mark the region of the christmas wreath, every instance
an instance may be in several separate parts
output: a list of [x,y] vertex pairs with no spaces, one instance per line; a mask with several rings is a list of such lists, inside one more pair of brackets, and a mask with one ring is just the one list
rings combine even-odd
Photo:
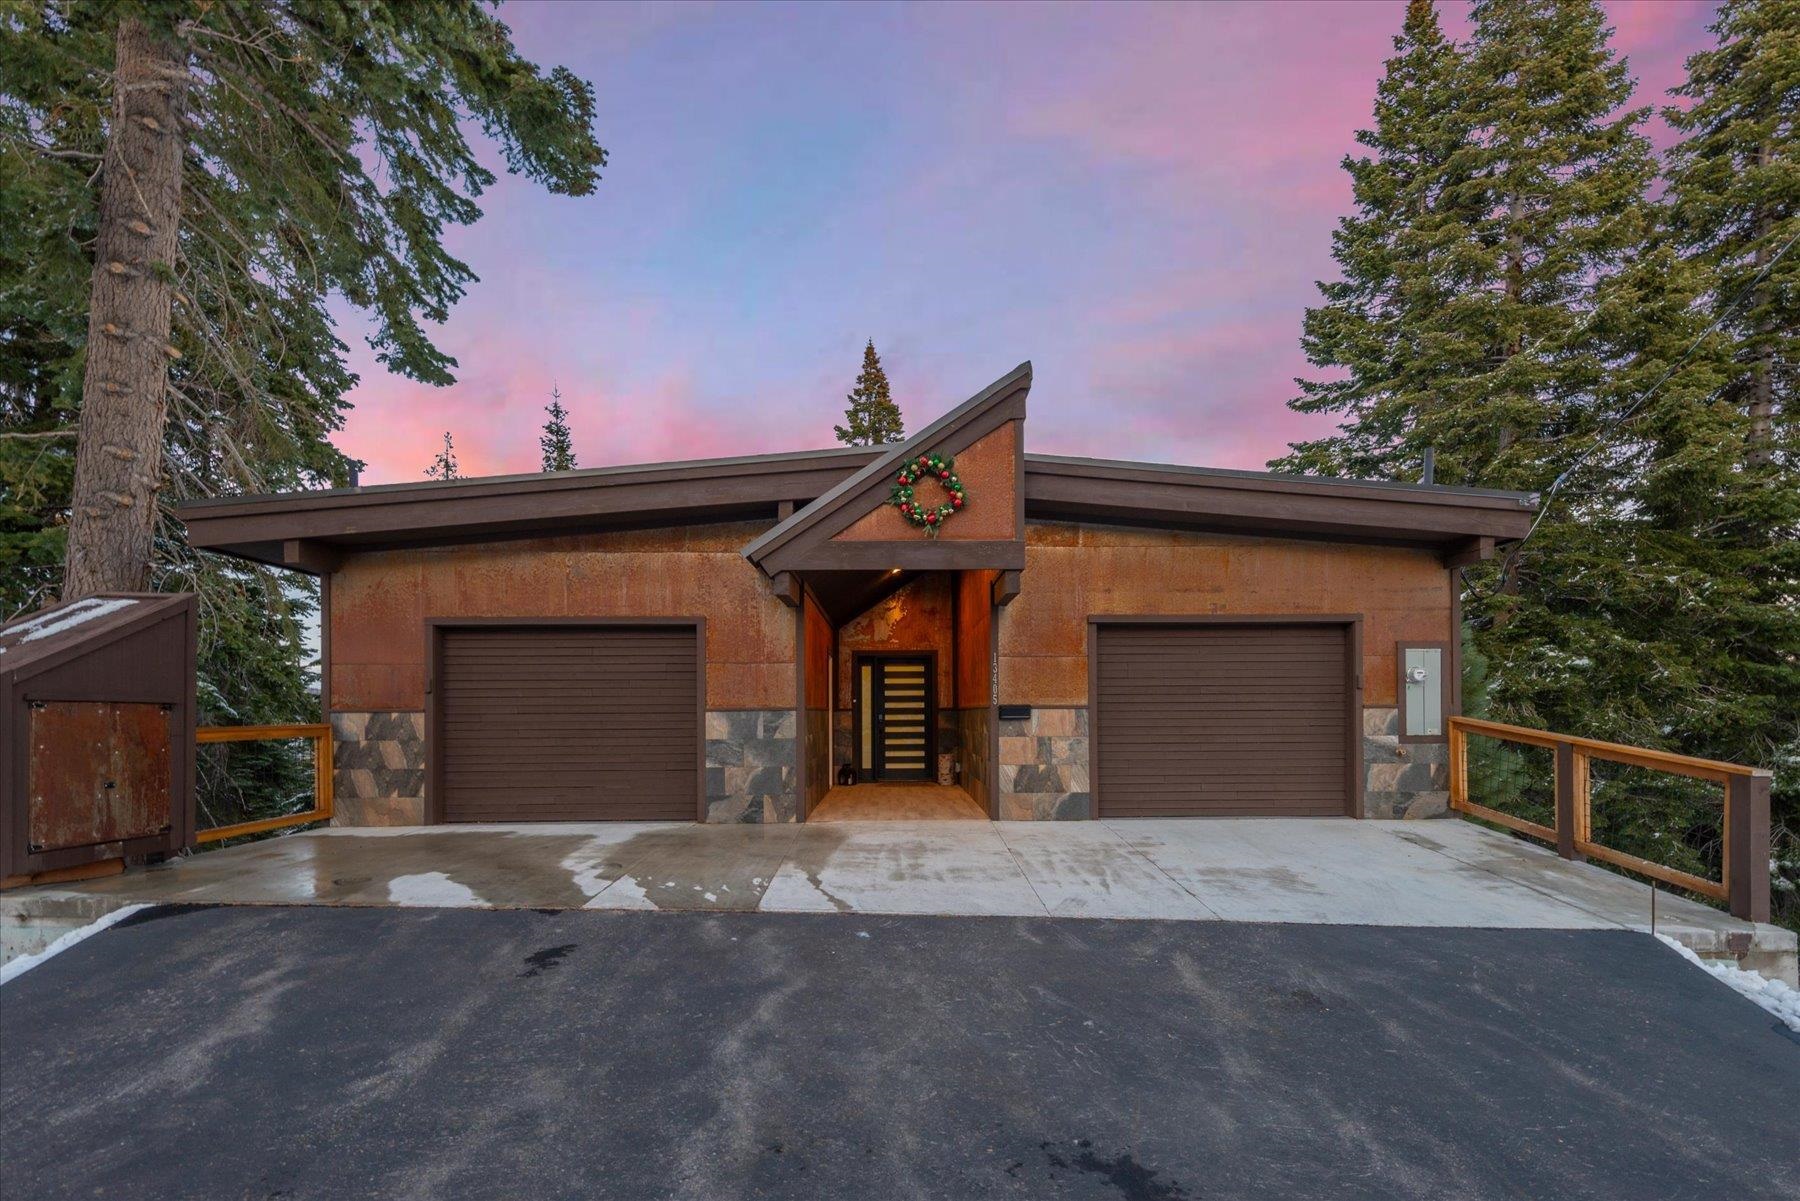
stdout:
[[[889,500],[912,525],[924,529],[930,537],[936,537],[944,522],[965,506],[967,498],[962,484],[954,472],[953,457],[935,454],[921,456],[902,467]],[[922,504],[915,495],[915,485],[925,478],[935,479],[947,495],[947,501],[933,507]]]

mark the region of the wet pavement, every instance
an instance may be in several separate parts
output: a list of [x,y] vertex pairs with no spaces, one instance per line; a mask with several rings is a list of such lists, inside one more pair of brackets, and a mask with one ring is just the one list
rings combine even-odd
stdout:
[[[619,823],[328,829],[196,854],[163,871],[139,871],[89,884],[8,894],[17,898],[76,896],[92,901],[869,913],[1252,921],[1405,926],[1556,928],[1647,928],[1650,892],[1638,883],[1471,823],[1279,819],[1221,819],[1011,823],[948,821],[746,825]],[[1664,894],[1659,926],[1717,934],[1749,927],[1714,909]]]
[[[0,988],[0,1191],[8,1198],[566,1199],[1059,1198],[1128,1199],[1577,1197],[1624,1201],[1800,1196],[1800,1043],[1773,1018],[1646,936],[1618,930],[1463,930],[1218,922],[389,908],[164,906],[133,915]],[[384,840],[402,857],[449,839],[504,864],[523,839],[438,833],[280,840],[363,851]],[[682,865],[668,842],[627,850],[645,831],[609,840],[617,857],[659,867],[615,876],[655,884]],[[1021,874],[1092,875],[1086,852],[1038,839]],[[553,892],[588,889],[570,874],[610,862],[584,837],[545,833],[537,851],[581,862]],[[732,870],[758,873],[763,852],[789,832],[735,832]],[[1146,856],[1177,858],[1178,837],[1135,833]],[[444,876],[491,890],[494,879],[440,855]],[[899,845],[873,841],[857,852],[870,863],[902,861]],[[1189,855],[1180,888],[1205,888],[1206,861]],[[809,862],[793,842],[780,871],[804,878]],[[346,877],[327,888],[377,897],[381,888]],[[1167,888],[1119,871],[1121,891]],[[983,904],[1020,903],[997,884]]]

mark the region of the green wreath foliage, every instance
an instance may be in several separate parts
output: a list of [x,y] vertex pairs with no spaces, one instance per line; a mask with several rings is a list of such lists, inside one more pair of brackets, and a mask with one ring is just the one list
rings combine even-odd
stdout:
[[[960,480],[954,472],[954,457],[933,453],[922,455],[905,465],[899,472],[889,500],[912,525],[924,529],[930,537],[936,537],[943,524],[964,508],[967,502],[967,494]],[[916,496],[915,487],[920,481],[928,478],[936,480],[948,497],[945,501],[935,506],[924,505]]]

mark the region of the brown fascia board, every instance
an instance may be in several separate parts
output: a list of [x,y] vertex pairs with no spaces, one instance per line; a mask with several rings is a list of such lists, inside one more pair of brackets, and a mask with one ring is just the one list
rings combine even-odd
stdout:
[[900,463],[926,451],[944,450],[952,454],[1009,420],[1023,420],[1032,378],[1032,364],[1027,360],[907,439],[886,448],[881,456],[742,548],[744,557],[771,575],[785,569],[809,549],[824,542],[864,514],[890,486],[890,479]]
[[[341,550],[445,544],[606,528],[630,528],[776,514],[780,502],[812,502],[745,549],[767,554],[825,518],[824,501],[882,489],[898,460],[970,429],[948,430],[1004,385],[1030,387],[1028,363],[904,443],[889,448],[857,447],[439,482],[435,481],[187,502],[178,508],[193,546],[305,571],[328,571]],[[1027,518],[1078,520],[1443,547],[1490,538],[1502,543],[1525,535],[1536,503],[1530,494],[1033,454],[1024,455]],[[921,554],[947,554],[956,544],[923,543]],[[948,565],[948,560],[912,564],[922,570]],[[995,425],[1013,416],[988,412]]]
[[827,450],[596,469],[562,473],[392,485],[191,502],[177,508],[194,546],[309,571],[330,562],[318,546],[346,548],[425,544],[554,533],[608,523],[641,525],[770,513],[782,501],[814,497],[880,452],[873,448],[851,447]]
[[1535,512],[1535,498],[1528,494],[1371,481],[1361,481],[1045,456],[1027,456],[1026,499],[1028,516],[1042,520],[1104,520],[1248,533],[1340,538],[1401,545],[1437,545],[1482,537],[1508,542],[1527,533]]

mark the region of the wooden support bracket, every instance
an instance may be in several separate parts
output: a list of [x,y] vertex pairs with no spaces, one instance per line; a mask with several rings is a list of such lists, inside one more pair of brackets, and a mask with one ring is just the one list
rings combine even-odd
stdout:
[[1442,557],[1442,561],[1446,567],[1453,568],[1466,567],[1492,558],[1496,549],[1496,539],[1484,536],[1464,540],[1446,551]]
[[771,586],[779,599],[790,608],[797,608],[802,604],[803,588],[800,578],[791,572],[779,572],[771,578]]
[[315,575],[325,575],[337,570],[342,560],[342,554],[337,548],[316,541],[306,540],[286,540],[282,542],[281,566]]

